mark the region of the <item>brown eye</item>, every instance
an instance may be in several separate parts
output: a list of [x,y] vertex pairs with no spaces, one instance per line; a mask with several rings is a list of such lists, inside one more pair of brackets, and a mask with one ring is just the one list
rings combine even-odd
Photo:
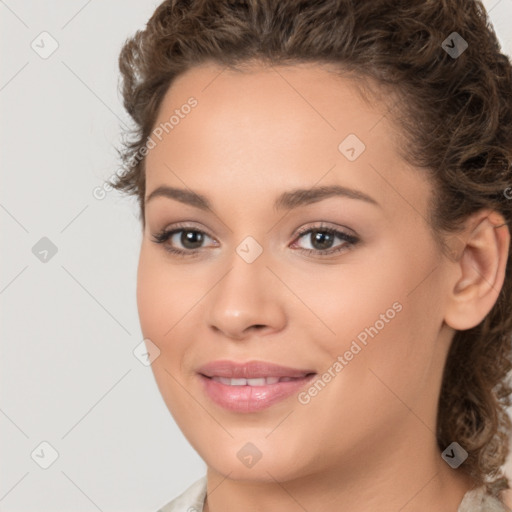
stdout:
[[[152,236],[154,243],[164,244],[164,249],[171,253],[184,256],[188,256],[197,255],[201,249],[206,237],[210,238],[208,234],[203,231],[190,227],[177,227],[173,229],[164,230]],[[184,248],[175,247],[176,244],[180,245]],[[180,234],[180,236],[175,236]]]
[[[359,240],[357,237],[336,229],[328,227],[314,227],[301,232],[299,235],[298,239],[305,238],[307,241],[308,237],[313,248],[312,249],[302,248],[307,254],[315,254],[319,255],[334,254],[343,251],[356,244]],[[337,237],[343,242],[333,249],[332,246]]]

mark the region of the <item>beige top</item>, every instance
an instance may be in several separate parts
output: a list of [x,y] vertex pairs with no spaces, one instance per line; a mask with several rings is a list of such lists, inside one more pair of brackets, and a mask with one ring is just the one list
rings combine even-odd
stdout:
[[[207,489],[207,478],[206,474],[195,482],[181,494],[156,512],[203,512],[203,508]],[[457,512],[512,512],[512,510],[504,505],[501,501],[486,493],[484,487],[480,487],[466,492]]]

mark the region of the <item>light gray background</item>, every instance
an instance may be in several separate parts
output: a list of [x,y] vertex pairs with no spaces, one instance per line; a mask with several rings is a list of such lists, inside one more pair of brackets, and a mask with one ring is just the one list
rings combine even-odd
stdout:
[[[0,512],[154,511],[205,473],[205,464],[183,437],[163,402],[151,372],[132,353],[142,340],[136,306],[136,270],[141,236],[136,202],[111,191],[99,200],[92,193],[119,168],[114,147],[119,143],[120,123],[130,123],[119,99],[117,57],[123,41],[144,26],[159,0],[56,0],[46,1],[0,0],[0,31],[2,58],[0,69],[1,149],[0,227],[2,250],[0,273],[1,370],[0,443]],[[512,0],[484,1],[505,51],[512,55]],[[57,247],[57,253],[43,264],[31,250],[45,236]],[[40,53],[51,48],[50,36],[39,36],[44,30],[59,44],[56,52],[44,59],[30,46],[34,40]],[[50,461],[51,450],[41,442],[47,441],[58,453],[58,459],[45,470],[38,465]]]

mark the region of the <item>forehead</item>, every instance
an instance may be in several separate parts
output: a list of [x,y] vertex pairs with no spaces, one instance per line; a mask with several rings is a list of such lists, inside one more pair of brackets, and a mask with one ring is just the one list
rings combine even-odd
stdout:
[[[203,122],[213,118],[220,127],[227,128],[235,119],[238,127],[249,127],[254,130],[266,124],[266,130],[276,132],[275,123],[286,123],[289,130],[297,126],[297,133],[312,132],[324,132],[332,135],[335,131],[340,137],[348,128],[361,134],[372,130],[382,122],[383,126],[376,133],[376,138],[383,134],[391,135],[385,115],[389,107],[386,97],[376,84],[334,69],[331,65],[315,63],[304,63],[286,66],[266,66],[262,64],[245,64],[236,71],[211,62],[194,67],[176,78],[163,98],[156,125],[165,123],[173,112],[180,109],[192,96],[198,100],[198,107],[193,113],[200,112]],[[187,129],[180,127],[174,133]],[[303,129],[310,124],[311,130]]]
[[146,189],[148,193],[162,182],[181,186],[180,177],[193,189],[223,190],[228,183],[231,191],[267,193],[269,189],[276,190],[313,184],[329,173],[329,184],[336,182],[351,187],[361,188],[380,197],[386,192],[390,201],[396,201],[396,194],[411,193],[411,187],[421,187],[420,197],[411,197],[410,201],[424,202],[427,183],[422,172],[410,168],[399,156],[398,149],[403,142],[401,134],[386,116],[388,104],[372,97],[372,102],[363,94],[359,83],[318,64],[308,64],[288,66],[253,66],[237,71],[210,62],[194,68],[179,76],[169,89],[163,99],[155,125],[160,131],[159,137],[152,136],[156,144],[147,155]]

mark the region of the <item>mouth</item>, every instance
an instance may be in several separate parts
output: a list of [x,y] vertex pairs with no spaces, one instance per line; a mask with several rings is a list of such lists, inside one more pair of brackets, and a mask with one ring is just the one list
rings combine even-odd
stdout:
[[215,404],[230,412],[243,413],[256,413],[288,398],[297,393],[303,388],[318,374],[314,371],[288,367],[257,361],[241,364],[229,361],[216,361],[200,368],[197,374],[200,379],[205,396]]

